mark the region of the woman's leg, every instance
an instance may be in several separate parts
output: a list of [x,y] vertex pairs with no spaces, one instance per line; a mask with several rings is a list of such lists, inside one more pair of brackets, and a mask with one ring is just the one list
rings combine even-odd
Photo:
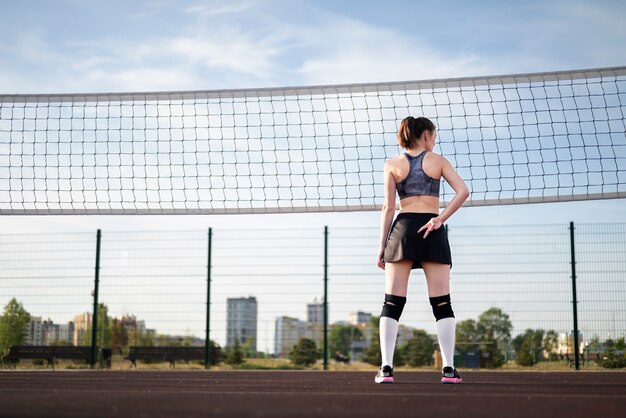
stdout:
[[436,262],[424,261],[421,262],[426,278],[429,297],[435,297],[450,294],[449,285],[450,277],[450,265],[440,263]]
[[385,263],[386,282],[385,291],[385,300],[381,314],[379,326],[382,366],[387,365],[393,367],[393,359],[398,331],[399,319],[405,304],[408,287],[408,282],[412,264],[412,260],[402,260],[402,261],[391,263]]
[[453,311],[451,306],[449,281],[450,279],[450,265],[434,262],[421,262],[426,278],[428,290],[428,294],[436,320],[437,332],[444,367],[454,367],[455,327],[456,323]]

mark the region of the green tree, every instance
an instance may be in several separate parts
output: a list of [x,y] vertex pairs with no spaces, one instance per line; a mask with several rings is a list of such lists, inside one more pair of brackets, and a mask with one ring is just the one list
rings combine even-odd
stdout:
[[310,339],[306,338],[301,338],[295,346],[292,349],[289,354],[289,358],[295,365],[308,367],[316,363],[317,359],[321,357],[319,350],[318,350],[314,341]]
[[399,367],[403,366],[408,363],[407,362],[407,358],[406,360],[407,354],[408,342],[402,346],[396,347],[394,354],[393,363],[394,363],[394,367]]
[[31,315],[24,309],[23,305],[13,298],[4,307],[2,316],[0,316],[0,355],[6,354],[10,346],[23,344],[27,327],[30,323]]
[[193,345],[193,336],[189,335],[187,335],[183,337],[182,341],[182,345],[187,347]]
[[155,330],[145,330],[143,331],[135,331],[136,335],[135,339],[136,341],[136,345],[143,346],[154,346],[154,342],[157,336]]
[[543,359],[542,353],[543,347],[544,331],[540,329],[537,330],[527,329],[524,333],[517,336],[513,339],[513,345],[516,355],[516,363],[523,366],[531,366]]
[[479,350],[482,356],[489,358],[486,367],[500,367],[505,361],[504,353],[508,352],[508,349],[511,338],[512,323],[508,314],[504,313],[501,309],[493,307],[484,312],[480,315],[476,325],[477,339],[480,343]]
[[209,340],[209,364],[210,366],[214,366],[221,362],[223,359],[224,361],[222,350],[219,344],[212,340]]
[[50,341],[48,345],[51,346],[71,346],[73,345],[71,341],[65,340],[52,340],[54,341]]
[[330,352],[334,353],[338,352],[349,357],[353,341],[359,341],[363,340],[363,334],[359,328],[352,326],[335,325],[331,330],[329,337],[330,345]]
[[116,348],[121,348],[131,346],[155,346],[155,341],[159,338],[157,335],[155,330],[142,330],[135,327],[127,330],[118,319],[114,319],[112,342],[115,341]]
[[511,338],[512,323],[508,314],[504,313],[501,309],[493,307],[482,313],[479,317],[476,327],[478,335],[484,340],[501,342],[506,345],[510,342]]
[[600,349],[600,340],[598,336],[596,335],[594,335],[589,341],[589,345],[588,347],[589,351],[597,353]]
[[[430,365],[434,363],[433,355],[435,350],[435,342],[424,330],[414,330],[413,336],[399,351],[401,352],[400,356],[409,366],[414,367]],[[397,363],[397,362],[394,358],[394,362]]]
[[230,365],[238,365],[244,363],[244,355],[240,345],[237,339],[235,339],[233,346],[229,348],[226,359],[226,363]]
[[456,350],[460,353],[463,359],[467,351],[476,351],[478,347],[475,345],[477,337],[478,337],[476,321],[469,319],[457,323],[456,328]]
[[116,318],[112,320],[112,339],[111,348],[114,350],[120,350],[129,346],[130,345],[143,345],[136,343],[136,331],[132,331],[129,333],[125,327],[120,319]]
[[253,358],[257,356],[257,352],[254,348],[254,339],[251,337],[247,337],[243,343],[241,347],[245,357],[248,358]]
[[[99,347],[111,347],[114,323],[108,315],[108,307],[104,304],[98,304],[98,310],[96,344]],[[91,345],[92,335],[92,325],[89,325],[83,336],[82,345]]]
[[605,368],[621,368],[626,367],[626,352],[620,354],[616,352],[617,343],[611,339],[607,339],[604,343],[604,351],[601,355],[599,362],[600,365]]
[[372,338],[369,347],[364,351],[363,360],[365,362],[372,365],[378,366],[382,363],[379,335],[379,320],[380,318],[376,316],[372,316],[371,320],[372,328]]
[[548,330],[545,334],[543,338],[542,348],[545,353],[547,353],[549,360],[555,360],[559,357],[557,351],[559,344],[559,337],[557,332],[553,330]]

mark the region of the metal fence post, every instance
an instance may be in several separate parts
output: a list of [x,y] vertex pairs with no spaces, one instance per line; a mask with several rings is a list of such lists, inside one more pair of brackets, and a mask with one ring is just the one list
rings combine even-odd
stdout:
[[571,251],[572,291],[573,299],[572,303],[573,307],[573,333],[575,369],[579,370],[580,366],[579,349],[579,336],[578,323],[577,306],[576,275],[575,247],[574,234],[574,222],[570,222],[570,241]]
[[324,370],[328,370],[328,226],[324,226],[324,289],[323,312],[323,358],[323,366]]
[[209,228],[208,233],[208,243],[207,266],[207,288],[206,311],[206,319],[205,338],[205,342],[204,365],[205,369],[209,368],[209,361],[210,339],[210,316],[211,294],[211,270],[212,232],[212,228]]
[[92,328],[91,343],[90,364],[92,368],[94,367],[96,362],[98,317],[98,299],[99,281],[100,259],[101,237],[101,231],[99,228],[97,231],[95,270],[95,275],[93,295],[93,305]]

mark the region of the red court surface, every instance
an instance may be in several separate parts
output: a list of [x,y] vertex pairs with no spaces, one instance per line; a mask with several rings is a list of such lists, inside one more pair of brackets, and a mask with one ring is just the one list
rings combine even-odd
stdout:
[[41,371],[5,371],[0,371],[0,417],[290,417],[456,417],[460,418],[479,417],[509,418],[518,417],[558,417],[613,418],[626,417],[626,372],[462,372],[464,383],[460,385],[441,385],[437,372],[397,372],[394,385],[378,385],[372,382],[376,372],[266,371],[101,371],[79,370]]

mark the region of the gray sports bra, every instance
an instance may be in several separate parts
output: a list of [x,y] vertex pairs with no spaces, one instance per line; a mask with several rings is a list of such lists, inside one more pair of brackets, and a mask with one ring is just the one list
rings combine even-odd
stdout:
[[415,158],[407,153],[404,154],[408,159],[410,166],[409,174],[407,176],[403,181],[396,184],[397,193],[400,199],[403,199],[407,197],[419,195],[425,195],[439,197],[440,187],[440,180],[435,179],[430,177],[423,171],[422,167],[424,156],[426,155],[426,151],[424,151],[417,156]]

